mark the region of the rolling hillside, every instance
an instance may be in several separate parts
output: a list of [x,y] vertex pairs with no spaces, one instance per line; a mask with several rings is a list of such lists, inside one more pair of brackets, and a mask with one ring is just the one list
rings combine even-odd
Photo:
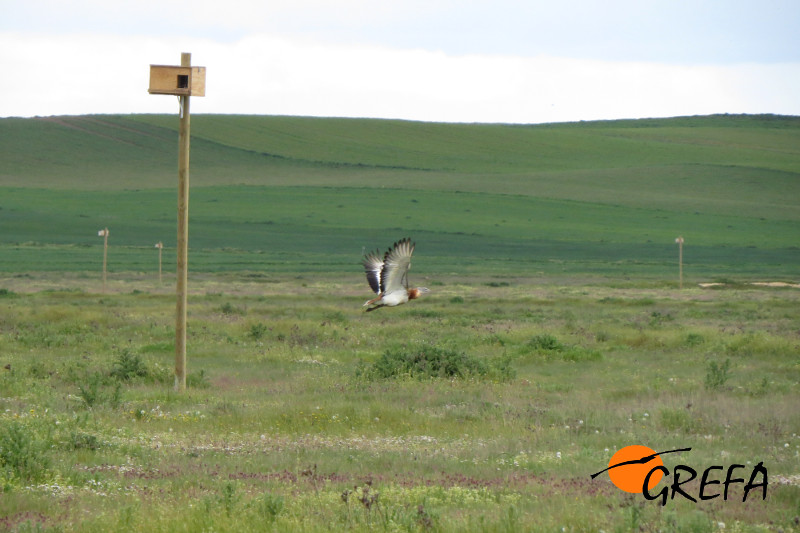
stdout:
[[[352,271],[363,248],[382,247],[407,233],[417,239],[428,273],[471,272],[505,275],[563,272],[663,276],[674,267],[676,235],[686,236],[689,275],[797,278],[800,247],[800,118],[771,116],[717,116],[528,126],[426,123],[384,120],[198,115],[192,117],[190,239],[194,270]],[[99,227],[109,226],[115,251],[109,266],[116,271],[152,269],[152,242],[174,243],[178,119],[173,116],[150,115],[0,119],[0,252],[0,271],[95,269]]]

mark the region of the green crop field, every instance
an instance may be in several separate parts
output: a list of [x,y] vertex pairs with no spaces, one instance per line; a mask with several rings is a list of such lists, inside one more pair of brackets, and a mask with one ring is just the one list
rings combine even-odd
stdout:
[[[192,118],[187,392],[173,392],[177,117],[132,115],[0,119],[0,531],[505,531],[800,531],[800,228],[800,118],[771,116],[721,116],[540,125],[437,124],[382,120],[197,115]],[[417,242],[410,282],[432,289],[418,301],[365,314],[361,306],[371,295],[359,264],[363,251],[384,248],[406,235]],[[698,474],[679,489],[663,502],[620,491],[602,471],[617,449],[642,444],[658,451],[692,449],[662,456],[669,474],[652,493],[670,486],[683,465]],[[97,230],[110,228],[107,288],[101,286],[103,243]],[[679,288],[677,236],[684,236],[684,287]],[[744,490],[761,462],[767,487]],[[165,244],[163,282],[157,278],[158,241]]]
[[[674,279],[677,235],[686,238],[686,276],[699,282],[717,278],[795,279],[800,258],[800,118],[763,116],[726,116],[534,126],[434,124],[398,121],[201,115],[193,118],[190,228],[191,268],[196,271],[352,271],[364,249],[386,245],[406,235],[414,237],[431,273],[479,272],[496,275],[591,271],[611,276]],[[110,227],[111,272],[153,270],[155,241],[175,247],[176,117],[138,115],[0,119],[1,200],[0,271],[96,271],[101,243],[96,230]]]

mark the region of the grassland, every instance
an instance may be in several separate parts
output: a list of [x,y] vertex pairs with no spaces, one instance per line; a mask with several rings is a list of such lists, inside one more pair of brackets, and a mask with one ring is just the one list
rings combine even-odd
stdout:
[[[753,281],[797,281],[800,261],[800,120],[791,117],[725,116],[533,126],[432,124],[396,121],[214,116],[193,116],[188,355],[189,387],[185,394],[173,393],[176,117],[137,115],[0,119],[0,531],[800,531],[800,290],[752,285]],[[743,465],[742,478],[761,460],[770,473],[767,499],[753,494],[744,502],[740,483],[725,500],[649,502],[617,490],[605,475],[593,480],[615,451],[633,443],[661,450],[691,447],[692,451],[663,457],[668,468]],[[360,305],[370,296],[358,264],[363,250],[382,247],[407,234],[418,243],[410,280],[433,289],[424,300],[365,314]],[[100,286],[103,226],[111,229],[107,291]],[[678,289],[676,236],[685,236],[685,289]],[[157,241],[166,245],[163,283],[157,282]],[[700,483],[686,485],[696,498]]]
[[[800,292],[789,289],[684,289],[541,284],[530,280],[446,282],[434,277],[430,297],[403,308],[362,313],[361,279],[258,279],[205,275],[193,285],[204,291],[190,298],[189,391],[176,395],[171,388],[173,298],[149,279],[111,281],[107,295],[91,291],[91,279],[64,280],[65,290],[40,290],[46,279],[10,277],[0,300],[0,456],[0,524],[13,531],[265,531],[557,531],[617,530],[720,531],[790,531],[800,516],[800,412],[797,407],[800,372],[797,330]],[[663,458],[669,468],[686,463],[700,472],[711,465],[745,464],[744,478],[760,460],[770,472],[767,499],[752,495],[743,504],[741,483],[727,497],[692,503],[679,497],[663,506],[620,492],[605,476],[592,481],[589,475],[605,468],[615,449],[641,443],[660,450],[691,447],[693,451]],[[456,353],[505,371],[433,377],[405,375],[381,378],[369,371],[386,353]],[[697,498],[697,479],[688,488]]]
[[[699,282],[717,278],[790,280],[798,275],[800,222],[800,120],[791,117],[729,116],[534,126],[433,124],[395,121],[282,117],[198,116],[193,119],[191,227],[192,269],[201,272],[257,270],[274,272],[352,270],[364,249],[384,245],[407,234],[417,238],[429,272],[482,272],[503,275],[527,273],[594,272],[619,277],[674,278],[677,235],[686,238],[687,277]],[[111,271],[151,271],[155,262],[152,244],[162,240],[168,249],[174,246],[176,141],[174,117],[135,115],[0,119],[1,194],[0,271],[13,272],[24,270],[87,271],[98,268],[98,228],[111,228]]]

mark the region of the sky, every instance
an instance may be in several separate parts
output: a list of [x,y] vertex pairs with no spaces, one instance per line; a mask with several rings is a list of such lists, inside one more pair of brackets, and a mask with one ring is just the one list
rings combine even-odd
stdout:
[[178,113],[176,97],[148,94],[150,64],[179,65],[182,52],[191,52],[193,65],[206,67],[206,97],[192,97],[191,113],[362,117],[447,122],[543,123],[732,113],[800,115],[800,1],[791,0],[118,0],[0,0],[0,117],[94,114]]

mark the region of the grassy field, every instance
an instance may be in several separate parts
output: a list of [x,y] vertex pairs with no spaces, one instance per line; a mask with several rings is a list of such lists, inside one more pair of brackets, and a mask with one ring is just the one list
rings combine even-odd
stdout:
[[[195,188],[190,207],[191,270],[201,272],[248,270],[263,272],[356,271],[364,248],[383,247],[408,234],[415,238],[424,273],[477,273],[507,275],[593,271],[621,279],[632,277],[676,279],[678,252],[674,239],[682,233],[687,240],[685,257],[687,278],[698,281],[726,278],[789,280],[797,276],[800,248],[791,245],[799,227],[799,222],[627,208],[593,203],[480,193],[335,188],[227,186]],[[174,191],[159,190],[70,192],[20,188],[6,191],[0,216],[7,222],[0,271],[16,272],[29,270],[87,271],[101,268],[103,239],[97,237],[98,228],[110,227],[109,269],[113,272],[154,272],[157,266],[156,242],[164,241],[167,263],[174,265],[175,222]]]
[[[686,239],[686,277],[694,282],[718,279],[794,280],[798,274],[800,222],[800,118],[765,116],[725,116],[533,126],[436,124],[396,121],[200,115],[193,119],[190,225],[191,269],[200,272],[237,271],[296,272],[353,270],[363,250],[385,245],[409,234],[419,241],[429,272],[474,273],[505,275],[593,272],[619,278],[675,279],[676,236]],[[168,261],[174,265],[177,120],[169,116],[133,115],[0,119],[0,180],[0,271],[93,271],[98,269],[101,243],[96,231],[110,227],[111,271],[148,272],[155,267],[154,243],[164,241]]]
[[[800,412],[797,408],[800,368],[797,331],[800,291],[741,287],[712,290],[584,284],[571,275],[558,284],[528,279],[450,281],[433,275],[430,296],[401,308],[362,313],[365,289],[359,275],[340,279],[288,276],[248,279],[238,274],[213,274],[195,280],[189,319],[189,389],[184,395],[172,392],[173,296],[149,279],[111,279],[106,295],[93,291],[93,280],[78,276],[8,276],[0,285],[0,461],[0,525],[11,531],[323,531],[327,530],[422,531],[725,531],[787,531],[796,529],[800,508]],[[641,443],[658,450],[692,447],[692,451],[663,457],[668,469],[685,463],[699,472],[710,466],[746,465],[736,473],[746,478],[761,460],[770,475],[766,500],[757,489],[743,504],[742,484],[733,485],[727,500],[649,502],[616,489],[605,475],[592,480],[618,448]],[[394,363],[410,355],[429,365],[406,371]],[[685,485],[697,499],[699,482]],[[706,494],[721,494],[718,485],[706,488]]]
[[[798,282],[800,254],[800,118],[768,116],[723,116],[531,126],[421,123],[398,121],[200,115],[193,118],[187,393],[173,393],[177,118],[155,115],[0,118],[0,531],[785,531],[800,530],[800,290],[752,282]],[[665,466],[690,465],[699,477],[683,487],[697,499],[702,471],[711,466],[745,465],[735,474],[746,479],[760,461],[770,473],[766,500],[755,490],[744,503],[741,482],[725,497],[695,503],[678,496],[664,505],[619,491],[602,471],[615,451],[635,443],[662,450],[692,447],[692,451],[664,456]],[[359,265],[363,251],[382,248],[407,235],[417,242],[410,282],[431,288],[424,300],[365,314],[360,305],[371,296]],[[110,228],[108,289],[101,289],[102,240],[96,232]],[[685,288],[679,290],[676,236],[683,235]],[[163,283],[156,276],[158,241],[165,242]],[[711,476],[724,482],[725,469]],[[721,494],[720,483],[705,492]]]

